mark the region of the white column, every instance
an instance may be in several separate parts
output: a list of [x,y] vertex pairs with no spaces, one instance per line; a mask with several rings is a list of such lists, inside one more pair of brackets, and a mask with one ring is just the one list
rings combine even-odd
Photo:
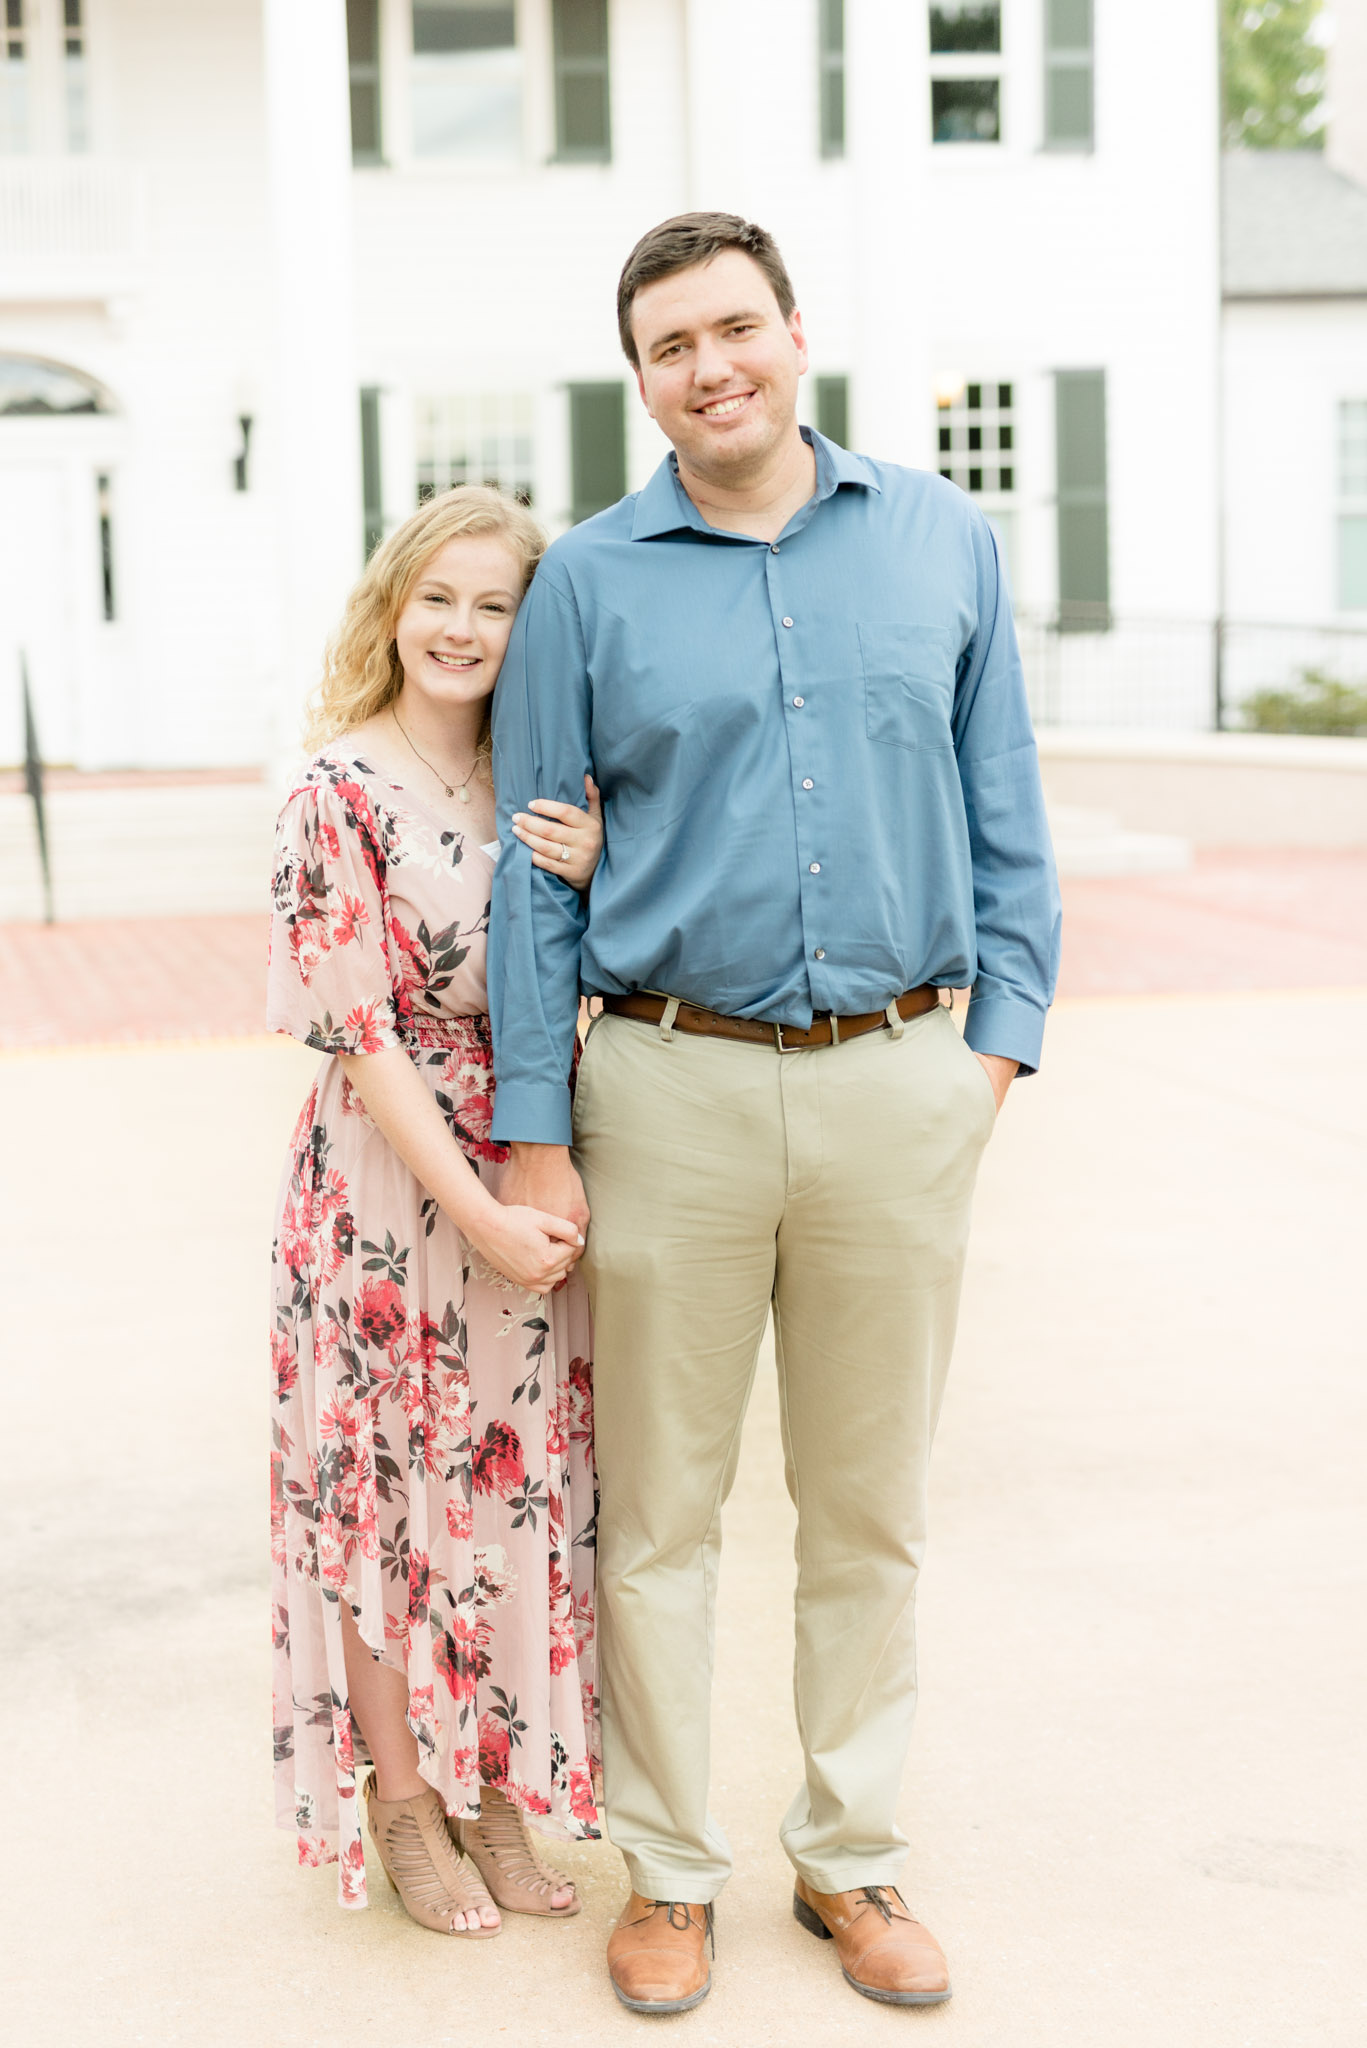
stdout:
[[319,675],[323,649],[362,563],[363,534],[358,381],[355,361],[349,100],[345,9],[339,0],[262,0],[267,121],[277,320],[276,379],[265,427],[272,445],[263,451],[263,469],[274,482],[281,611],[278,740],[281,766],[297,755],[301,704]]
[[1332,167],[1367,186],[1367,0],[1336,0],[1333,12],[1334,38],[1329,52],[1327,72],[1328,121],[1327,154]]
[[855,255],[855,335],[851,375],[852,445],[870,455],[922,467],[931,466],[933,410],[930,355],[932,237],[928,236],[929,106],[926,8],[893,0],[846,0],[846,149],[851,171],[851,237]]

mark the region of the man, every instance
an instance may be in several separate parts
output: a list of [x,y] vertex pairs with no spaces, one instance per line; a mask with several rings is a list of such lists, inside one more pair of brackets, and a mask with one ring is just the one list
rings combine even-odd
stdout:
[[[707,1810],[710,1681],[721,1522],[760,1339],[773,1300],[788,1482],[798,1512],[796,1703],[806,1774],[782,1825],[799,1921],[835,1947],[852,1988],[890,2004],[936,2003],[950,1995],[943,1953],[894,1890],[907,1847],[894,1815],[915,1700],[913,1595],[924,1545],[927,1461],[951,1346],[976,1165],[1012,1076],[1036,1067],[1057,958],[1057,893],[1014,633],[991,531],[967,497],[939,478],[856,457],[796,424],[795,399],[808,354],[790,280],[770,236],[735,216],[707,212],[668,220],[636,245],[619,282],[619,330],[646,405],[675,449],[643,490],[564,536],[549,550],[518,618],[498,691],[494,752],[503,844],[491,923],[490,986],[498,1083],[494,1133],[514,1145],[506,1197],[591,1226],[585,1258],[596,1318],[599,1599],[606,1815],[633,1889],[608,1951],[617,1995],[638,2012],[679,2012],[707,1995],[712,1904],[731,1870],[726,1838]],[[588,902],[532,865],[508,818],[536,790],[574,801],[590,769],[603,791],[607,847]],[[587,1046],[572,1109],[567,1084],[580,991],[606,999]],[[964,1042],[940,992],[972,983]],[[525,818],[554,855],[554,829]]]

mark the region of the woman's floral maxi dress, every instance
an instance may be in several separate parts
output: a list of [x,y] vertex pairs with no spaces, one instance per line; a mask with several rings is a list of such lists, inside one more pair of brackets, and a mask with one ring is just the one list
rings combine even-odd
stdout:
[[[348,1600],[365,1643],[406,1676],[421,1769],[454,1816],[478,1813],[480,1781],[500,1785],[544,1832],[579,1838],[597,1835],[593,1582],[595,1507],[588,1307],[579,1275],[545,1300],[514,1287],[479,1259],[373,1124],[335,1057],[326,1059],[299,1118],[282,1190],[273,1255],[273,1615],[277,1821],[297,1831],[301,1863],[338,1862],[342,1904],[366,1904],[365,1876],[339,1603]],[[282,810],[277,839],[267,1021],[328,1054],[406,1047],[479,1177],[496,1193],[507,1149],[490,1140],[493,1080],[484,968],[492,858],[360,761],[326,754],[312,764]]]

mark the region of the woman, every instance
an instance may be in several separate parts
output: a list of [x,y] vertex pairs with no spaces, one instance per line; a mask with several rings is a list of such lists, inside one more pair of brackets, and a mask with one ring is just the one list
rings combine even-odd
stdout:
[[[350,600],[316,704],[310,739],[325,743],[283,808],[277,841],[267,1021],[328,1054],[294,1132],[273,1249],[275,1402],[273,1512],[277,1815],[298,1832],[301,1862],[338,1861],[342,1904],[367,1903],[354,1764],[368,1753],[367,1820],[386,1872],[413,1918],[434,1931],[479,1938],[498,1932],[499,1908],[565,1917],[579,1910],[573,1887],[540,1862],[523,1817],[566,1839],[596,1836],[590,1327],[572,1222],[497,1200],[505,1149],[490,1139],[493,1086],[484,963],[495,834],[487,710],[518,604],[545,544],[530,515],[492,490],[462,487],[430,500],[377,550]],[[587,887],[602,843],[596,791],[587,783],[590,812],[538,800],[515,824],[538,864]]]

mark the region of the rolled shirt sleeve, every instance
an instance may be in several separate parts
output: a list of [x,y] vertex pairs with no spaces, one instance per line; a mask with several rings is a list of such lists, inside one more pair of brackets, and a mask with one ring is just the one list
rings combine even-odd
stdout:
[[570,1076],[578,1012],[580,949],[588,915],[579,891],[533,864],[528,850],[511,831],[511,814],[538,796],[583,805],[585,772],[591,770],[589,686],[582,631],[573,593],[548,562],[538,572],[519,611],[496,692],[493,716],[494,772],[501,848],[493,884],[488,952],[488,987],[497,1079],[492,1135],[499,1141],[568,1144],[571,1140]]
[[966,1041],[975,1052],[1017,1060],[1023,1073],[1035,1072],[1040,1060],[1046,1013],[1057,979],[1061,923],[1058,885],[1018,645],[994,537],[986,520],[975,509],[972,532],[977,571],[978,627],[956,695],[953,730],[971,849],[977,966],[965,1028]]

